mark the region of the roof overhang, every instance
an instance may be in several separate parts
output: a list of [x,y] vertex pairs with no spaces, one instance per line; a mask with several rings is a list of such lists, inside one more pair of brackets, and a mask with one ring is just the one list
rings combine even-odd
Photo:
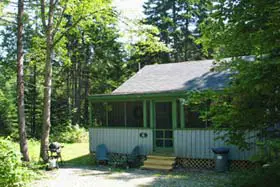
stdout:
[[168,92],[163,92],[145,93],[132,93],[114,94],[100,94],[89,96],[88,99],[93,102],[97,102],[116,101],[122,101],[137,100],[160,99],[164,99],[180,97],[184,97],[187,95],[187,91],[170,91]]

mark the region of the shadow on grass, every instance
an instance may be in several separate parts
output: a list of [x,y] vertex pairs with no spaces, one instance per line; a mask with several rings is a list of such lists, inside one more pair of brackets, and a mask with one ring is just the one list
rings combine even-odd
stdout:
[[81,167],[86,167],[84,166],[92,167],[96,166],[96,164],[92,156],[93,155],[88,154],[86,155],[85,155],[78,157],[75,158],[70,160],[63,161],[62,167],[74,167],[72,168],[78,167],[76,168]]

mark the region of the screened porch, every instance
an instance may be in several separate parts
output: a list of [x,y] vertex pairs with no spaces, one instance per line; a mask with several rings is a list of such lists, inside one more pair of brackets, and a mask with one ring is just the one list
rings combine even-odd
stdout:
[[[217,134],[211,127],[210,121],[202,121],[199,116],[199,113],[193,111],[190,107],[185,105],[183,99],[176,97],[165,97],[141,98],[134,96],[128,96],[124,99],[115,98],[113,95],[113,99],[99,98],[90,102],[91,123],[90,134],[90,148],[91,152],[95,152],[96,146],[100,144],[106,144],[111,152],[129,154],[135,146],[140,146],[143,154],[147,155],[155,152],[168,153],[172,153],[174,156],[186,158],[194,158],[213,159],[213,154],[210,148],[220,146],[226,146],[231,148],[230,159],[239,160],[245,160],[255,153],[256,149],[255,147],[248,151],[240,151],[236,146],[226,145],[225,141],[216,138],[225,132],[221,131]],[[252,136],[253,132],[248,135]],[[254,143],[256,140],[252,140]]]
[[124,101],[102,102],[93,102],[91,105],[91,127],[99,127],[134,128],[153,128],[158,127],[165,129],[174,129],[197,128],[205,128],[210,127],[211,123],[203,121],[199,116],[199,113],[194,111],[190,108],[181,103],[178,98],[178,101],[166,100],[155,100],[151,101],[147,100],[131,101]]

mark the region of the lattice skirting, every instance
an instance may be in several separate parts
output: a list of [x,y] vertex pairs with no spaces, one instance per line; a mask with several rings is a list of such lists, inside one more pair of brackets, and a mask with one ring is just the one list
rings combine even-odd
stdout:
[[[127,154],[117,153],[109,153],[108,158],[109,156],[110,162],[122,162],[126,160],[127,158]],[[95,152],[91,152],[92,157],[95,159]]]
[[[178,158],[177,156],[176,160],[176,164],[174,164],[178,167],[188,168],[191,169],[214,169],[215,167],[215,163],[214,159],[202,159],[184,158]],[[251,168],[255,166],[255,164],[249,161],[245,160],[230,160],[229,163],[230,170],[242,169]]]
[[[98,163],[101,164],[107,164],[112,165],[116,167],[127,167],[128,154],[116,153],[109,153],[108,157],[109,159],[109,161],[105,163]],[[142,163],[145,157],[144,156],[140,156],[139,159],[140,164]],[[95,152],[91,152],[92,157],[95,159],[96,159],[95,154]]]

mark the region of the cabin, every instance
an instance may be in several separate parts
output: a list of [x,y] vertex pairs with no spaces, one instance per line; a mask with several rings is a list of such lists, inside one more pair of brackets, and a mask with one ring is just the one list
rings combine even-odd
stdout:
[[[213,60],[201,60],[175,63],[148,65],[144,67],[110,94],[102,94],[89,96],[90,112],[90,152],[95,153],[97,145],[105,144],[110,152],[118,154],[129,154],[135,146],[140,146],[141,154],[148,155],[169,156],[176,159],[176,162],[187,167],[213,167],[213,162],[214,154],[210,148],[223,146],[230,148],[229,159],[236,165],[246,165],[249,158],[256,153],[256,149],[253,145],[250,150],[242,151],[232,145],[227,145],[223,140],[215,138],[221,135],[223,131],[216,132],[212,129],[210,124],[201,120],[198,113],[194,112],[183,103],[187,96],[186,93],[190,91],[201,91],[210,89],[215,90],[221,90],[229,84],[230,76],[230,71],[218,72],[213,71]],[[253,137],[252,144],[256,141]],[[249,133],[248,136],[254,136]]]

